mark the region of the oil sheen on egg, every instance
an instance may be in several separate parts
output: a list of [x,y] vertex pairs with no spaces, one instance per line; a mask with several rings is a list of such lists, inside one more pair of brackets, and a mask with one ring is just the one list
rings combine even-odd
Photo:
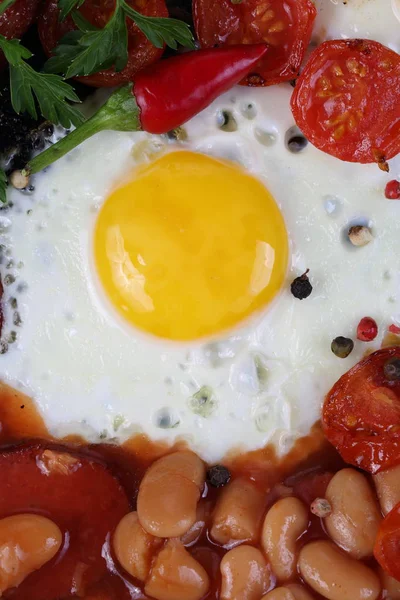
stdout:
[[[11,191],[12,208],[0,213],[5,323],[0,364],[3,380],[34,398],[53,434],[82,433],[90,440],[111,439],[122,441],[140,431],[155,439],[187,439],[194,450],[211,462],[220,460],[231,448],[254,449],[272,441],[280,454],[288,450],[296,438],[307,433],[319,415],[321,403],[330,386],[369,349],[378,347],[390,323],[400,323],[399,202],[385,200],[383,190],[389,177],[374,165],[345,164],[307,145],[297,153],[287,145],[294,123],[288,106],[292,88],[287,84],[264,89],[235,88],[186,125],[187,141],[170,142],[164,137],[108,132],[98,135],[34,179],[35,190],[30,196]],[[284,222],[290,246],[289,265],[280,290],[271,303],[263,302],[261,314],[246,320],[244,324],[194,342],[163,339],[154,335],[150,326],[132,322],[121,314],[121,296],[114,303],[115,281],[96,267],[108,231],[117,223],[131,244],[145,241],[143,263],[157,255],[158,275],[161,281],[169,259],[183,258],[178,248],[166,252],[173,237],[161,240],[144,197],[141,229],[132,237],[124,230],[138,215],[126,213],[128,201],[140,174],[174,161],[173,153],[202,154],[195,163],[202,171],[208,156],[245,178],[251,175],[276,219],[274,227]],[[232,224],[232,181],[218,182],[217,199],[210,203],[206,192],[187,182],[183,191],[201,204],[203,222],[193,224],[192,234],[205,240],[208,226],[223,234],[223,245],[241,238]],[[339,335],[355,338],[357,323],[368,314],[379,324],[379,337],[372,343],[355,342],[355,349],[347,359],[338,359],[329,349],[333,338]],[[309,268],[314,292],[302,302],[290,294],[290,282]],[[364,247],[354,248],[345,235],[352,224],[369,224],[374,240]],[[391,177],[400,177],[400,159],[391,160]],[[186,331],[196,319],[196,311],[183,315]],[[242,291],[240,280],[229,287],[229,298]],[[272,243],[266,222],[261,240]],[[185,206],[181,199],[175,218],[182,219]],[[171,323],[179,319],[178,306],[173,306]],[[277,248],[285,251],[284,227]],[[253,220],[249,235],[259,237]],[[96,232],[101,234],[100,249],[96,250]],[[187,239],[189,247],[197,250],[196,240]],[[192,287],[202,301],[202,288]],[[174,219],[171,211],[166,222],[172,226]],[[134,247],[131,255],[138,257],[140,248]],[[182,265],[182,278],[191,278]],[[261,222],[269,217],[261,210]],[[187,211],[194,205],[189,197]],[[165,304],[167,296],[157,296]]]

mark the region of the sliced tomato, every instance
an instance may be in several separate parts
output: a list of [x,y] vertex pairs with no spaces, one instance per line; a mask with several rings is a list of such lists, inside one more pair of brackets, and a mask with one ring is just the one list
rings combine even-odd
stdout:
[[388,170],[386,161],[400,152],[400,56],[396,53],[377,42],[366,40],[333,40],[321,44],[312,54],[296,84],[291,101],[291,107],[296,123],[309,141],[321,150],[344,161],[363,163],[377,162],[382,169]]
[[340,378],[328,394],[325,400],[322,413],[322,421],[325,434],[328,440],[334,445],[345,461],[372,473],[400,464],[400,380],[391,381],[385,380],[384,365],[390,358],[400,359],[400,346],[380,350],[363,359],[354,367]]
[[374,554],[376,559],[384,570],[392,577],[400,581],[400,502],[385,518],[382,522],[378,533],[374,549]]
[[72,453],[66,448],[45,446],[35,444],[4,450],[0,454],[1,489],[0,500],[0,518],[14,514],[30,512],[43,515],[53,520],[60,528],[64,536],[64,546],[53,560],[26,578],[19,587],[5,593],[6,597],[15,600],[56,600],[77,594],[82,597],[87,589],[107,573],[107,565],[103,553],[103,547],[119,521],[130,509],[128,500],[119,482],[103,464],[90,457]]
[[[21,37],[28,29],[34,21],[37,16],[41,0],[16,0],[0,17],[0,34],[9,39],[15,38],[20,39]],[[3,68],[7,63],[3,54],[4,53],[0,53],[0,68]]]
[[[131,19],[127,19],[128,29],[128,63],[122,71],[117,72],[112,68],[78,79],[82,82],[95,87],[113,87],[132,80],[136,72],[159,59],[163,53],[163,49],[156,48],[137,27]],[[68,32],[77,28],[69,15],[63,22],[59,22],[59,12],[57,0],[46,0],[46,4],[38,22],[38,29],[41,42],[46,54],[50,56],[58,41]],[[97,27],[103,28],[113,13],[115,6],[115,0],[86,0],[79,10],[88,21]],[[168,13],[165,0],[128,0],[128,4],[136,10],[148,16],[167,17]]]
[[198,38],[202,47],[209,47],[239,44],[267,43],[271,46],[269,52],[259,65],[255,72],[249,74],[242,83],[253,86],[266,86],[296,78],[306,50],[309,43],[316,14],[315,4],[310,0],[243,0],[237,3],[230,0],[194,0],[193,6],[195,27]]

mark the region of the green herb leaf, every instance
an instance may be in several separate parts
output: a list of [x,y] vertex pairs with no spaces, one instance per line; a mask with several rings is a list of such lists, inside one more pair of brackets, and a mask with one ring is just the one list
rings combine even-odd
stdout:
[[80,38],[78,44],[80,50],[70,64],[66,72],[67,78],[95,73],[107,66],[114,64],[117,71],[121,70],[125,67],[128,57],[128,37],[125,16],[123,12],[117,7],[112,17],[103,29],[94,31],[85,31]]
[[0,34],[0,45],[10,66],[10,82],[11,100],[14,110],[18,113],[25,111],[37,120],[37,111],[36,100],[44,118],[68,128],[71,123],[77,126],[84,121],[83,115],[74,107],[70,105],[65,101],[80,102],[78,97],[71,86],[58,75],[36,72],[24,59],[32,57],[30,51],[20,45],[18,40],[8,40]]
[[6,174],[3,169],[0,168],[0,202],[4,204],[7,200],[6,196],[7,184],[7,178]]
[[104,69],[114,66],[116,71],[121,71],[126,66],[128,59],[128,35],[126,21],[126,17],[131,18],[148,39],[156,47],[161,49],[165,43],[176,50],[178,43],[194,49],[194,42],[189,26],[185,23],[176,19],[153,17],[143,15],[129,6],[125,0],[116,0],[115,10],[111,18],[103,29],[98,29],[90,24],[76,9],[80,6],[80,0],[59,0],[59,6],[64,8],[68,5],[75,23],[80,31],[78,35],[63,38],[54,52],[54,56],[48,60],[45,66],[45,71],[52,73],[64,73],[67,78],[78,76],[90,75]]
[[73,9],[76,9],[83,5],[83,4],[85,0],[58,0],[58,5],[60,10],[59,19],[60,21],[64,21],[65,19],[68,15]]
[[25,59],[29,59],[32,55],[32,54],[28,49],[21,45],[19,40],[15,39],[7,40],[4,36],[0,35],[0,47],[3,52],[8,63],[15,66],[21,62]]
[[194,40],[188,24],[177,19],[170,18],[152,17],[144,15],[135,10],[122,0],[122,7],[126,15],[134,21],[137,26],[152,44],[158,48],[162,48],[164,43],[171,48],[176,49],[178,44],[190,48],[194,48]]
[[0,15],[1,15],[11,6],[17,1],[15,0],[2,0],[2,1],[0,4]]

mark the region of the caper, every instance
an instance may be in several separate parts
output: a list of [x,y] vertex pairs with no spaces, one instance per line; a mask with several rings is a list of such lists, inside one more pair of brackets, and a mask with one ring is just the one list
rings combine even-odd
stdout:
[[337,357],[342,358],[346,358],[352,351],[354,347],[354,343],[351,339],[342,336],[338,336],[332,341],[331,346],[332,351]]
[[384,372],[385,378],[389,381],[396,381],[400,380],[400,358],[391,358],[385,363],[384,368]]

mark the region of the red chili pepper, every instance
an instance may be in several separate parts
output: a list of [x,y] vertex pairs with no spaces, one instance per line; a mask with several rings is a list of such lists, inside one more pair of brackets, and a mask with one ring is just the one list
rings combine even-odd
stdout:
[[175,56],[169,59],[166,69],[166,61],[161,61],[152,65],[139,73],[136,77],[134,84],[133,91],[141,111],[140,117],[143,130],[157,134],[164,133],[177,127],[205,108],[216,98],[241,80],[241,74],[248,73],[267,51],[267,46],[263,44],[255,45],[240,45],[217,49],[204,50]]
[[361,341],[368,342],[373,341],[376,337],[378,333],[378,327],[376,321],[370,317],[365,317],[360,320],[357,329],[357,339]]
[[136,75],[134,83],[120,88],[110,96],[109,100],[87,121],[67,136],[31,160],[22,172],[27,182],[30,174],[39,172],[93,135],[103,130],[132,131],[144,130],[150,133],[165,133],[181,125],[206,107],[221,94],[243,79],[267,52],[268,48],[266,44],[234,46],[196,51],[169,58],[152,65]]

